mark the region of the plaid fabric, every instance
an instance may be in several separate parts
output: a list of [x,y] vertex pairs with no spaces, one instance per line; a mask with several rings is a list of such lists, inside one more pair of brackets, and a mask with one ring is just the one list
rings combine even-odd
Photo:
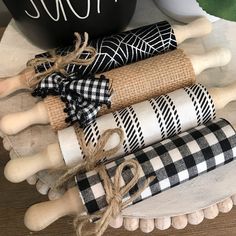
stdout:
[[[165,21],[146,26],[117,34],[89,41],[89,45],[93,47],[97,50],[97,55],[94,62],[90,65],[86,66],[82,65],[80,66],[72,63],[66,66],[65,70],[68,74],[78,72],[84,75],[89,74],[93,74],[110,70],[128,64],[154,56],[170,50],[176,49],[177,45],[176,39],[173,30],[171,26],[168,22]],[[66,55],[74,50],[74,45],[69,47],[61,48],[56,49],[53,53],[57,55],[65,56]],[[35,68],[36,73],[43,72],[48,69],[54,64],[51,63],[45,63]],[[50,59],[51,55],[49,52],[47,52],[35,56],[38,58],[45,57]],[[80,58],[88,58],[91,56],[87,53],[83,53]]]
[[40,96],[44,98],[48,95],[59,95],[63,101],[66,105],[65,111],[68,115],[66,122],[71,124],[77,121],[82,128],[94,121],[96,117],[98,112],[103,104],[109,107],[111,104],[110,99],[111,93],[110,89],[109,80],[105,78],[105,76],[101,74],[100,78],[96,78],[93,76],[83,76],[83,77],[73,74],[68,77],[64,77],[62,74],[54,73],[41,81],[37,86],[33,93],[33,96]]
[[[155,144],[135,153],[106,164],[106,170],[112,181],[117,167],[119,165],[126,160],[135,159],[140,163],[142,170],[138,184],[130,191],[128,195],[123,198],[124,202],[126,200],[141,187],[146,179],[151,176],[157,177],[143,192],[139,198],[135,200],[132,204],[137,203],[168,189],[194,178],[201,174],[211,171],[218,167],[233,161],[236,156],[236,132],[228,122],[224,120],[215,120],[209,122],[205,125],[199,126],[181,134]],[[76,176],[77,185],[80,191],[81,197],[86,208],[89,213],[93,213],[106,207],[107,205],[103,184],[96,170]],[[121,185],[123,186],[130,181],[133,176],[132,169],[128,168],[123,171]]]

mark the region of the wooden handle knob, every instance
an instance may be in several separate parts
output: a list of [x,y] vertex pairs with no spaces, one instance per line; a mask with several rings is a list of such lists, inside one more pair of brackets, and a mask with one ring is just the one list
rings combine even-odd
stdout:
[[205,218],[208,219],[213,219],[217,217],[219,213],[219,210],[216,204],[213,205],[203,210]]
[[139,227],[139,223],[140,223],[138,218],[125,218],[124,220],[124,224],[123,224],[125,229],[129,231],[134,231],[138,229]]
[[200,55],[190,55],[189,57],[192,63],[195,74],[198,75],[203,71],[209,68],[211,68],[223,66],[227,65],[230,61],[232,56],[230,50],[225,48],[215,48],[204,54]]
[[187,39],[192,38],[196,38],[204,36],[208,34],[212,31],[212,24],[207,18],[203,17],[202,17],[186,25],[180,26],[182,25],[173,25],[173,28],[177,42],[178,45]]
[[74,187],[69,190],[59,199],[42,203],[37,204],[30,207],[27,211],[25,215],[24,222],[26,227],[30,230],[35,231],[39,231],[44,229],[51,224],[60,218],[67,215],[72,215],[79,214],[83,213],[84,209],[83,204],[79,195],[79,191],[78,191],[77,187]]
[[162,230],[166,230],[170,228],[171,224],[171,217],[159,217],[161,218],[157,218],[155,221],[155,225],[157,229]]
[[18,75],[6,78],[1,78],[0,83],[0,98],[5,97],[9,95],[18,90],[23,89],[29,89],[29,87],[27,83],[27,80],[32,78],[33,77],[35,73],[34,70],[27,68],[20,73]]
[[14,76],[14,77],[3,79],[0,80],[0,98],[6,97],[8,95],[18,90],[23,89],[27,89],[27,87],[22,84],[19,78],[19,76]]
[[4,174],[5,176],[10,182],[17,183],[21,182],[38,172],[45,169],[54,169],[59,167],[64,166],[64,163],[58,142],[50,145],[44,150],[41,152],[34,155],[21,158],[14,159],[9,161],[6,166],[4,170]]
[[112,219],[109,224],[110,226],[116,229],[121,228],[123,224],[123,218],[120,214],[118,217]]
[[47,124],[49,123],[49,119],[47,110],[43,102],[39,102],[31,109],[27,111],[9,114],[3,117],[0,122],[0,130],[4,133],[8,135],[13,135],[19,132],[32,125],[37,124]]
[[209,89],[209,92],[214,102],[214,103],[216,110],[222,109],[223,108],[229,103],[236,100],[236,82],[233,83],[229,85],[224,87],[220,87],[214,88]]

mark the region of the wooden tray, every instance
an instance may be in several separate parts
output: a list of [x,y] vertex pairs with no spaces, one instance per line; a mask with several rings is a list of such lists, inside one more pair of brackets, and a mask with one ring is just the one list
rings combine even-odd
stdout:
[[[235,182],[236,174],[235,170],[236,166],[236,161],[228,165],[217,170],[162,193],[146,201],[126,209],[122,214],[125,219],[130,218],[136,219],[137,222],[142,219],[148,219],[149,224],[149,228],[142,227],[142,231],[149,232],[154,228],[154,222],[158,228],[164,229],[167,228],[172,224],[176,228],[182,228],[186,226],[187,222],[194,224],[202,222],[199,220],[195,222],[193,216],[197,214],[207,218],[207,209],[214,207],[223,212],[229,211],[232,207],[224,208],[225,205],[219,202],[228,203],[228,206],[232,206],[235,201],[236,186]],[[203,73],[199,76],[198,81],[207,87],[212,86],[222,86],[230,83],[236,80],[235,58],[236,54],[236,31],[234,23],[232,23],[220,20],[214,24],[214,32],[203,39],[190,40],[181,45],[184,50],[190,53],[201,53],[210,48],[217,46],[225,46],[231,49],[233,54],[232,62],[227,66],[223,68],[213,69]],[[34,55],[42,51],[30,44],[18,31],[13,20],[7,28],[0,44],[0,77],[2,77],[15,74],[24,68],[26,61]],[[34,126],[14,136],[6,136],[2,135],[4,147],[10,151],[10,158],[19,158],[40,151],[50,143],[54,143],[57,138],[49,126]],[[156,8],[152,1],[139,1],[136,14],[130,25],[131,28],[146,24],[163,20],[167,18]],[[28,92],[24,91],[8,98],[0,100],[0,117],[8,113],[25,110],[33,106],[37,99],[33,98]],[[58,174],[52,174],[44,171],[28,179],[29,184],[36,184],[36,187],[41,194],[48,194],[51,199],[59,196],[51,191],[50,188],[58,177]],[[218,113],[218,117],[224,117],[236,125],[236,103],[232,103]],[[186,224],[180,227],[177,220],[185,218]],[[160,223],[165,221],[165,227]]]

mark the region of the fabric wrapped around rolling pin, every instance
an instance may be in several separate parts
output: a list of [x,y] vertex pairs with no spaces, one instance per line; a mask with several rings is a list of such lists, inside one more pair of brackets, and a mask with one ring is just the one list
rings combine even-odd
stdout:
[[[157,96],[194,84],[196,79],[192,65],[190,60],[180,48],[162,55],[157,56],[107,72],[103,73],[104,76],[109,79],[112,84],[113,93],[111,100],[111,109],[103,108],[99,111],[98,115],[103,115],[123,108],[139,102],[144,101]],[[71,125],[71,120],[76,123],[76,113],[70,110],[64,113],[67,101],[62,102],[59,96],[48,96],[43,100],[48,111],[51,126],[55,130],[60,130]],[[39,85],[38,89],[39,89],[43,95],[49,89]],[[43,79],[40,84],[44,83]]]
[[[142,193],[140,196],[130,204],[135,204],[168,189],[178,185],[186,181],[194,178],[202,174],[213,170],[218,167],[226,164],[232,161],[236,158],[236,133],[233,127],[225,120],[212,120],[206,124],[177,135],[132,154],[116,160],[105,165],[106,171],[112,182],[117,168],[120,164],[128,160],[135,160],[140,164],[141,168],[138,183],[129,192],[126,196],[122,196],[123,202],[126,201],[142,187],[145,180],[151,176],[157,177]],[[107,207],[106,194],[104,190],[103,182],[96,170],[77,175],[76,179],[82,200],[88,213],[92,214]],[[120,183],[123,186],[127,185],[133,177],[132,170],[128,167],[122,171]]]
[[[151,57],[177,48],[177,44],[173,29],[167,21],[152,24],[128,31],[92,40],[89,41],[88,45],[96,49],[97,52],[96,57],[93,63],[89,65],[78,65],[71,63],[66,66],[65,71],[69,74],[76,72],[78,72],[83,75],[103,72]],[[57,48],[53,54],[64,56],[73,51],[74,51],[74,45],[66,48]],[[43,63],[35,67],[35,73],[41,73],[49,69],[54,64],[49,62],[47,63]],[[49,58],[53,56],[51,52],[47,52],[42,54],[37,55],[36,58],[44,57]],[[83,58],[89,58],[90,53],[84,51],[81,56]]]
[[[90,125],[86,127],[83,131],[86,143],[90,143],[94,146],[96,146],[101,136],[106,130],[111,129],[118,128],[122,129],[124,136],[124,141],[121,147],[114,157],[116,157],[129,154],[154,143],[207,122],[215,118],[215,109],[213,101],[206,88],[200,84],[196,84],[172,92],[128,107],[112,113],[99,117]],[[80,144],[80,140],[81,130],[76,125],[73,127],[69,127],[66,129],[58,131],[58,137],[62,155],[67,166],[72,166],[81,162],[84,158],[83,150]],[[106,145],[106,149],[110,149],[119,143],[119,135],[113,135],[108,141]]]

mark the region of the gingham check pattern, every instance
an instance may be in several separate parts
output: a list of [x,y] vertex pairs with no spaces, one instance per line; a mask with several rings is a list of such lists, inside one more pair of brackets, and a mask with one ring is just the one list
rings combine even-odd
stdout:
[[[128,31],[92,40],[90,40],[89,45],[95,48],[97,52],[97,56],[92,64],[86,66],[73,64],[73,63],[68,64],[65,69],[68,74],[78,72],[84,75],[89,74],[93,74],[103,72],[151,57],[177,48],[177,42],[171,25],[168,22],[165,21],[149,25]],[[56,49],[53,54],[64,56],[73,51],[75,46],[70,46],[68,47]],[[53,66],[53,63],[49,63],[47,62],[35,68],[36,73],[43,72]],[[51,52],[46,52],[35,56],[38,58],[51,58]],[[81,58],[88,58],[90,57],[89,53],[85,52],[81,56]]]
[[83,79],[80,75],[73,74],[67,77],[65,77],[58,73],[54,73],[47,77],[40,82],[37,86],[33,93],[33,96],[40,96],[44,98],[48,95],[59,95],[64,103],[66,104],[65,112],[67,113],[68,117],[66,118],[66,122],[71,124],[78,121],[78,124],[82,127],[88,125],[95,120],[96,116],[102,105],[110,107],[111,103],[110,99],[111,93],[110,85],[109,84],[109,80],[105,78],[102,74],[99,79],[92,76],[83,76]]
[[[157,177],[143,192],[139,198],[132,202],[134,204],[143,200],[198,176],[203,173],[211,171],[220,166],[233,161],[236,156],[236,135],[235,131],[227,121],[223,120],[215,120],[209,122],[205,125],[199,126],[181,134],[148,147],[135,153],[106,164],[105,168],[112,181],[116,170],[117,166],[126,160],[135,159],[140,163],[142,170],[138,184],[130,191],[128,195],[123,198],[124,201],[130,198],[130,196],[143,186],[144,181],[151,176]],[[77,185],[80,191],[81,197],[86,208],[89,213],[93,213],[106,207],[107,205],[103,184],[96,170],[76,176]],[[122,186],[129,182],[133,176],[132,170],[127,167],[122,174]]]

